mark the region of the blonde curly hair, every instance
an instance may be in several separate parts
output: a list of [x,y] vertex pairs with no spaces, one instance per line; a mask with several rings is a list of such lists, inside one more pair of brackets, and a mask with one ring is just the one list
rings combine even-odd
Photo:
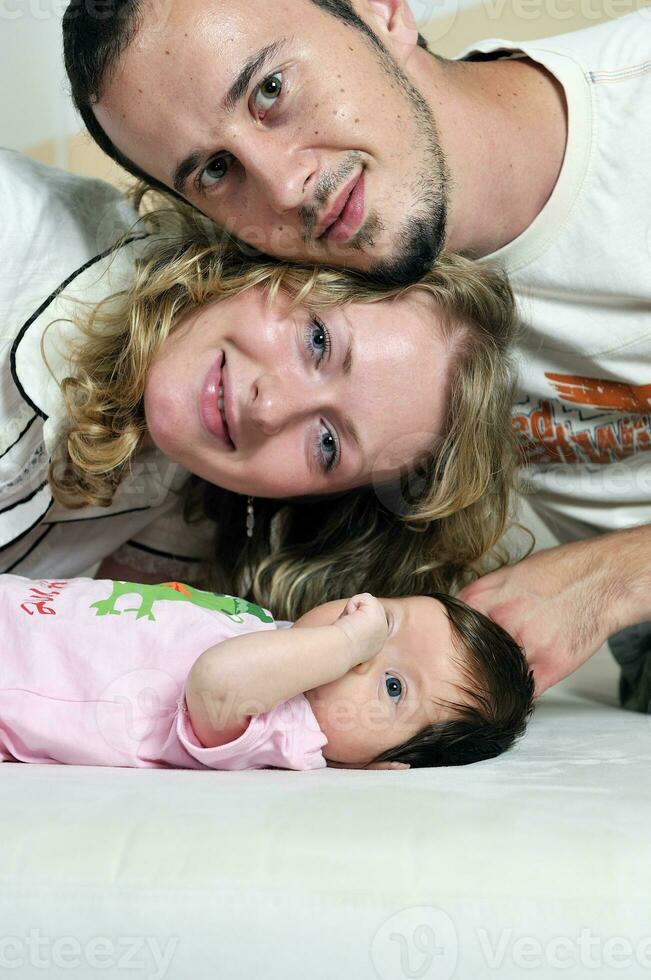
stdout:
[[509,419],[515,384],[508,351],[516,328],[513,294],[502,273],[445,253],[417,285],[384,289],[349,271],[286,264],[263,256],[252,258],[234,243],[215,240],[215,226],[180,204],[145,216],[155,235],[136,268],[131,286],[88,311],[80,307],[76,320],[82,339],[73,353],[73,374],[61,383],[69,414],[69,428],[49,470],[54,499],[68,508],[109,505],[145,437],[144,391],[149,365],[176,324],[192,309],[252,289],[265,289],[271,301],[281,291],[316,313],[347,303],[388,301],[420,289],[431,296],[440,308],[443,331],[455,347],[445,432],[427,458],[403,473],[391,494],[369,486],[329,497],[257,501],[254,538],[245,537],[244,498],[193,478],[188,485],[187,518],[209,516],[215,520],[216,534],[212,587],[254,599],[278,615],[293,619],[316,604],[364,589],[387,596],[449,591],[476,577],[507,527],[517,457]]

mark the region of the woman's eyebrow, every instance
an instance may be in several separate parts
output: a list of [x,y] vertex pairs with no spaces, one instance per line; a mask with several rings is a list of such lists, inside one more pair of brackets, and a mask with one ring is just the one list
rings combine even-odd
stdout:
[[[343,319],[346,325],[348,336],[348,342],[346,351],[342,363],[342,369],[344,376],[349,377],[352,371],[354,356],[354,330],[349,318],[344,310],[342,309]],[[341,422],[349,437],[356,447],[362,459],[362,467],[368,468],[368,462],[362,446],[361,439],[357,427],[351,418],[347,415],[341,415]]]
[[278,56],[287,43],[288,39],[284,37],[259,50],[241,69],[228,91],[222,103],[222,107],[227,113],[231,113],[248,89],[252,78]]
[[356,425],[350,417],[346,415],[341,415],[341,423],[349,438],[354,444],[362,460],[362,469],[368,469],[368,463]]
[[342,367],[344,375],[349,376],[352,370],[353,362],[353,353],[354,345],[352,331],[350,332],[349,342],[346,353],[343,360]]
[[342,369],[345,376],[349,376],[352,370],[354,350],[354,330],[346,311],[341,309],[342,317],[345,323],[348,335],[348,342],[347,349],[342,362]]

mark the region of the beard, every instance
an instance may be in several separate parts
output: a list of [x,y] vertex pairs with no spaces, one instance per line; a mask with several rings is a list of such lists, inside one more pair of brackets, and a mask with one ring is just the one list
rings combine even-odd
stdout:
[[[368,271],[356,270],[358,275],[380,288],[410,285],[419,281],[432,267],[445,245],[447,230],[448,202],[450,177],[435,118],[425,99],[384,46],[369,30],[368,35],[374,38],[373,47],[382,67],[392,86],[399,88],[405,96],[414,131],[413,154],[418,157],[418,168],[415,176],[410,179],[414,200],[401,228],[395,233],[389,256],[371,263]],[[350,151],[336,172],[328,172],[323,175],[310,206],[300,209],[299,214],[304,227],[303,242],[310,245],[320,210],[364,160],[360,151]],[[345,248],[368,254],[375,247],[377,239],[386,233],[386,225],[378,211],[374,210],[367,218],[363,226]]]
[[369,270],[369,275],[384,284],[394,286],[410,285],[421,279],[432,267],[445,245],[447,208],[445,200],[427,201],[428,207],[409,219],[398,235],[394,252],[390,258],[374,263]]
[[446,239],[450,175],[433,113],[421,94],[386,49],[380,59],[393,84],[398,84],[406,96],[416,133],[415,152],[422,156],[419,170],[413,185],[416,189],[416,201],[403,226],[397,234],[393,251],[390,257],[373,263],[368,274],[380,283],[401,286],[416,283],[432,266],[445,246]]

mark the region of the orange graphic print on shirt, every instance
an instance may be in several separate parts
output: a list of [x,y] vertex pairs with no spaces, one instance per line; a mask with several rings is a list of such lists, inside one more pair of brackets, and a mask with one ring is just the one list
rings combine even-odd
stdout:
[[602,465],[617,462],[643,451],[651,451],[651,384],[637,386],[622,382],[547,372],[546,376],[558,394],[558,399],[545,399],[514,406],[513,422],[525,461],[532,464],[564,463],[568,464],[589,463]]

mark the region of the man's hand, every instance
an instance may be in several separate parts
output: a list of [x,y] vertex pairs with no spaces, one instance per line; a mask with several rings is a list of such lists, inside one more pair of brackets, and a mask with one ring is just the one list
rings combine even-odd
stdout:
[[353,666],[363,663],[375,656],[379,653],[387,639],[389,630],[386,612],[381,602],[369,593],[354,595],[347,603],[335,625],[342,629],[353,645]]
[[569,675],[590,658],[615,631],[648,618],[651,575],[651,528],[643,527],[541,551],[514,565],[486,575],[463,590],[459,597],[490,617],[510,633],[523,648],[534,672],[537,695]]

